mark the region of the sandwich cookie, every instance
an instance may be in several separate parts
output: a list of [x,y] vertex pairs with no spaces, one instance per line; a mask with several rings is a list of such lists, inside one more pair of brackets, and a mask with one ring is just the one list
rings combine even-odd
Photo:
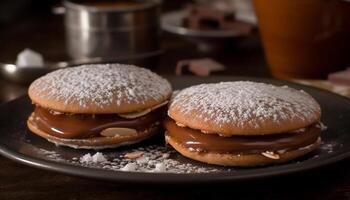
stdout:
[[86,65],[58,70],[50,73],[34,81],[30,86],[28,92],[30,98],[35,106],[34,110],[27,122],[29,129],[34,133],[58,145],[62,145],[76,148],[95,149],[110,148],[135,143],[145,139],[160,131],[162,125],[162,121],[166,115],[166,105],[171,95],[172,90],[168,81],[147,69],[137,67],[132,65],[114,64],[97,64],[93,65]]
[[186,88],[173,97],[168,108],[168,117],[165,121],[166,132],[165,136],[166,142],[183,155],[189,158],[207,163],[226,166],[254,166],[285,162],[309,153],[318,147],[321,141],[320,137],[321,129],[320,119],[321,115],[321,109],[318,103],[307,93],[285,86],[276,86],[268,84],[244,81],[226,82],[211,84],[203,84]]

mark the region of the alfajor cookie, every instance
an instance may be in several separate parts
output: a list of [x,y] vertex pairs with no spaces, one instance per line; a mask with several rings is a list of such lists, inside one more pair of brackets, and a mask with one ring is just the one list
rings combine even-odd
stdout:
[[30,86],[28,92],[30,98],[35,106],[34,110],[27,122],[29,129],[34,133],[56,144],[75,148],[98,149],[115,147],[123,145],[132,144],[143,140],[160,131],[162,126],[161,123],[166,114],[166,105],[171,95],[172,90],[168,81],[149,70],[130,65],[116,64],[97,64],[95,65],[86,65],[58,70],[50,73],[34,81]]
[[268,84],[244,81],[196,85],[185,89],[172,98],[168,110],[168,117],[165,122],[166,131],[165,140],[184,156],[207,163],[228,166],[255,166],[288,161],[306,154],[317,148],[321,141],[320,137],[321,129],[320,119],[321,115],[321,108],[314,98],[305,92],[285,86],[276,86]]

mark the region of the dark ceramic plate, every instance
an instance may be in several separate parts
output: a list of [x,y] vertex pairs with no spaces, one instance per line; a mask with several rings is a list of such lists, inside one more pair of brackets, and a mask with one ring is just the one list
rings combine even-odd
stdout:
[[[252,179],[261,178],[304,171],[336,162],[349,157],[350,153],[350,100],[323,90],[282,81],[252,78],[224,77],[212,77],[208,78],[188,77],[168,77],[175,89],[179,89],[192,85],[201,83],[227,81],[244,80],[250,80],[270,83],[280,85],[285,84],[298,89],[303,89],[312,95],[320,103],[323,112],[322,119],[323,123],[327,125],[328,129],[321,134],[324,142],[319,150],[309,155],[285,164],[254,168],[229,168],[212,166],[203,164],[187,159],[176,153],[172,153],[171,158],[182,163],[205,168],[218,169],[214,172],[198,173],[154,173],[113,171],[96,166],[94,167],[84,166],[76,162],[67,162],[67,160],[73,161],[89,152],[93,153],[93,151],[83,150],[77,150],[64,147],[58,147],[30,133],[26,126],[26,119],[32,110],[32,106],[27,96],[20,98],[0,106],[0,153],[4,156],[27,165],[43,169],[79,176],[105,180],[134,183],[201,183],[215,181],[223,182]],[[126,151],[131,148],[138,148],[141,146],[165,146],[161,134],[140,144],[112,150],[106,150],[102,152],[108,156],[115,156],[122,151]],[[61,155],[58,160],[56,155]]]

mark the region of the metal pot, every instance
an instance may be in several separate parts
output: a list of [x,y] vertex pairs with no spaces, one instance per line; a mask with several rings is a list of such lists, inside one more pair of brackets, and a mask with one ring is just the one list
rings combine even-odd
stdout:
[[133,1],[137,4],[129,6],[101,6],[88,3],[85,1],[76,1],[72,0],[63,2],[64,7],[67,49],[69,56],[74,60],[83,60],[88,62],[91,59],[99,58],[107,62],[115,59],[133,57],[139,57],[143,55],[160,55],[159,41],[160,37],[160,28],[159,24],[160,14],[160,0],[145,0]]

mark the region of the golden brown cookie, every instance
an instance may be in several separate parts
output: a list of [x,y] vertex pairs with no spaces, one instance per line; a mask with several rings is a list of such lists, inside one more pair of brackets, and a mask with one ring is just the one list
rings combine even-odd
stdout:
[[203,84],[190,87],[179,92],[172,100],[169,105],[168,115],[177,122],[194,129],[199,129],[206,133],[220,134],[224,136],[239,135],[256,135],[277,134],[283,132],[299,129],[319,121],[321,114],[321,110],[319,104],[307,93],[285,86],[276,86],[268,84],[244,81],[238,81],[236,82],[227,82],[208,84]]
[[30,85],[28,93],[35,106],[34,110],[27,122],[29,129],[36,134],[56,144],[68,146],[76,148],[85,148],[98,149],[115,147],[123,145],[135,143],[151,136],[160,131],[161,127],[161,123],[166,114],[166,105],[171,95],[172,90],[169,82],[156,74],[146,69],[130,65],[116,64],[99,64],[95,65],[84,65],[76,67],[63,69],[50,73],[36,80]]
[[172,91],[169,82],[163,78],[147,69],[137,67],[132,65],[114,64],[96,64],[94,65],[86,65],[58,70],[37,79],[30,86],[28,92],[29,96],[34,103],[46,108],[61,112],[74,113],[92,113],[96,114],[117,113],[127,113],[144,110],[162,103],[170,97]]
[[39,129],[29,121],[27,121],[27,125],[30,130],[37,135],[44,138],[53,143],[60,146],[66,146],[77,149],[96,149],[94,150],[109,148],[113,148],[132,144],[137,143],[148,138],[157,133],[161,130],[161,126],[158,124],[154,124],[147,129],[142,131],[137,132],[137,134],[123,135],[118,135],[110,137],[95,137],[79,139],[70,139],[57,137],[49,134]]
[[282,154],[279,154],[277,158],[268,157],[268,154],[262,155],[264,154],[248,154],[244,155],[228,153],[218,153],[204,152],[192,151],[184,147],[177,143],[169,137],[166,137],[166,140],[173,148],[186,157],[205,163],[218,165],[225,166],[233,166],[248,167],[261,166],[271,164],[276,164],[286,162],[302,156],[316,149],[320,144],[320,140],[315,141],[314,143],[307,146],[303,148],[287,151]]
[[276,86],[268,84],[244,81],[195,85],[185,89],[172,98],[169,104],[168,113],[169,118],[164,123],[166,130],[165,137],[167,142],[183,155],[192,159],[212,164],[228,166],[254,166],[285,162],[309,153],[318,147],[321,141],[320,135],[322,128],[320,121],[321,109],[318,103],[307,93],[285,86]]

